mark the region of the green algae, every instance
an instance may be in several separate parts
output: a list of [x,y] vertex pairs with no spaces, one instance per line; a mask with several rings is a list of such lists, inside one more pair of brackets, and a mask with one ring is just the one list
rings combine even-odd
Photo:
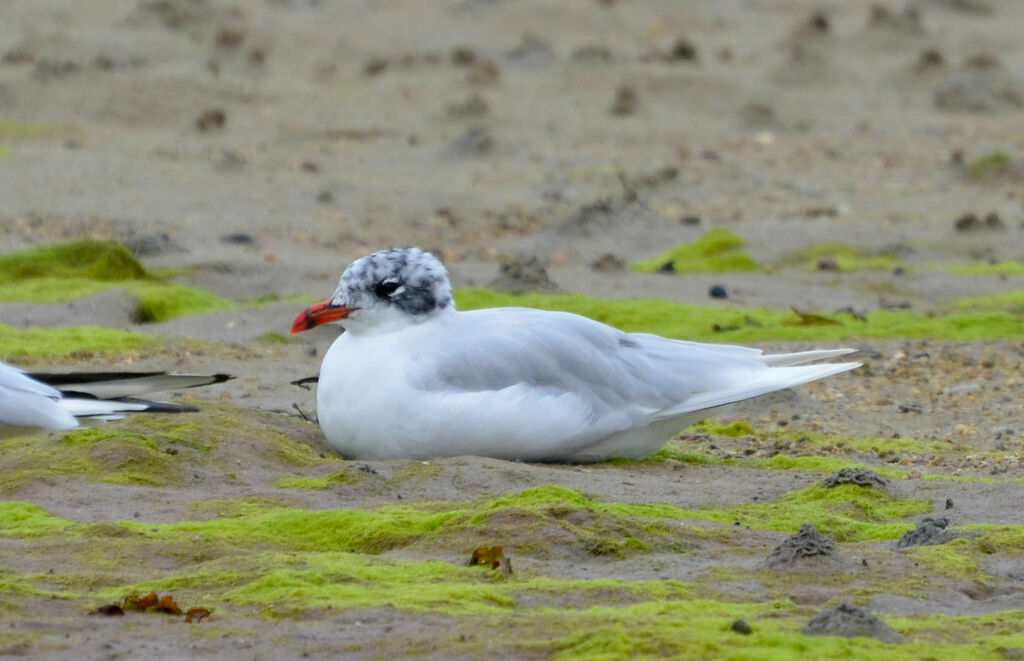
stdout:
[[198,288],[165,282],[149,271],[121,244],[110,241],[80,240],[8,253],[0,256],[0,300],[11,301],[51,302],[68,300],[94,294],[114,286],[127,290],[138,301],[134,320],[141,323],[162,321],[178,316],[203,313],[230,308],[232,303],[210,292]]
[[671,263],[671,272],[702,272],[751,271],[759,269],[758,264],[745,252],[741,250],[745,243],[742,238],[727,228],[712,228],[693,242],[680,244],[657,256],[632,262],[631,267],[637,271],[656,272],[665,270],[667,264]]
[[138,302],[134,320],[138,323],[145,323],[165,321],[176,317],[208,313],[232,308],[234,305],[229,301],[204,289],[178,284],[156,283],[139,283],[130,287]]
[[65,125],[47,124],[6,119],[0,118],[0,138],[21,140],[60,137],[75,133],[79,130],[75,127]]
[[1019,275],[1024,274],[1024,262],[1016,260],[1001,260],[1003,261],[983,262],[973,262],[961,264],[952,264],[942,265],[940,268],[950,273],[961,275]]
[[[616,555],[650,548],[650,543],[677,547],[681,540],[667,532],[671,526],[643,525],[642,519],[697,520],[730,524],[736,521],[758,529],[794,531],[809,521],[841,541],[895,539],[912,526],[904,519],[931,510],[929,501],[903,498],[879,491],[846,485],[830,489],[817,485],[791,492],[772,502],[734,505],[723,509],[696,510],[655,503],[610,503],[592,499],[577,491],[551,485],[468,504],[440,503],[381,507],[373,509],[307,511],[291,509],[252,510],[231,518],[166,524],[125,522],[120,525],[156,540],[184,535],[193,540],[209,540],[236,546],[267,545],[285,550],[308,551],[328,548],[343,552],[379,553],[416,542],[445,540],[469,545],[476,539],[508,535],[510,544],[525,542],[539,530],[547,530],[549,537],[556,529],[581,542],[584,550],[616,539],[628,541],[616,547]],[[286,540],[280,537],[279,530],[290,530]]]
[[224,402],[203,402],[199,412],[174,414],[139,414],[101,426],[74,430],[61,435],[15,437],[0,441],[0,452],[5,458],[4,471],[0,472],[0,493],[13,493],[25,485],[39,481],[50,482],[68,477],[106,483],[163,486],[182,484],[188,468],[220,469],[223,479],[232,479],[239,465],[236,446],[227,453],[225,445],[244,443],[249,450],[248,462],[262,462],[280,470],[282,466],[297,467],[338,465],[342,460],[334,455],[321,456],[317,450],[293,435],[298,426],[305,432],[306,425],[272,413],[238,408]]
[[46,357],[86,356],[93,354],[120,354],[147,349],[156,346],[157,340],[149,335],[120,329],[86,326],[55,328],[37,328],[19,329],[0,323],[0,359],[11,362],[34,362]]
[[[781,429],[756,430],[743,419],[724,423],[710,418],[691,426],[657,452],[641,460],[611,460],[613,465],[641,465],[672,461],[692,464],[737,466],[778,470],[797,470],[827,474],[846,467],[863,467],[871,469],[886,477],[900,479],[907,478],[911,470],[878,464],[879,460],[888,464],[907,456],[930,460],[937,456],[955,458],[985,456],[989,453],[949,441],[908,438],[855,437],[787,428]],[[995,481],[986,477],[921,473],[922,479],[973,482]],[[866,457],[876,457],[876,462],[865,461]],[[992,453],[997,456],[1005,453]]]
[[736,420],[726,424],[722,424],[716,421],[708,419],[699,422],[691,426],[688,431],[691,430],[698,433],[705,433],[724,436],[734,437],[752,435],[756,433],[749,423],[742,420]]
[[[291,551],[333,550],[347,552],[375,554],[424,542],[471,548],[491,538],[543,555],[550,536],[557,532],[566,543],[586,554],[622,556],[655,548],[679,550],[685,545],[681,531],[650,521],[632,521],[632,517],[653,518],[671,516],[680,510],[664,505],[638,505],[601,503],[570,489],[548,485],[472,503],[423,503],[418,505],[386,506],[373,509],[346,509],[311,511],[288,508],[262,508],[248,504],[227,518],[166,524],[123,522],[121,526],[156,542],[169,543],[186,537],[194,544],[206,542],[235,547],[256,546]],[[290,531],[283,539],[280,530]]]
[[505,306],[521,306],[577,313],[630,332],[645,332],[700,341],[739,342],[774,339],[783,340],[847,340],[853,338],[921,338],[971,340],[1024,338],[1024,318],[1006,309],[965,309],[945,314],[927,315],[895,310],[875,310],[866,314],[863,320],[844,315],[830,315],[840,323],[832,325],[801,325],[801,318],[793,312],[760,307],[718,306],[682,304],[656,299],[605,299],[582,294],[512,294],[483,289],[460,289],[454,294],[459,307],[465,310]]
[[339,484],[355,484],[365,480],[364,476],[350,469],[346,469],[323,476],[316,477],[312,476],[284,475],[276,479],[274,485],[280,488],[324,490]]
[[994,151],[976,158],[966,165],[965,176],[971,180],[980,180],[1010,176],[1016,174],[1016,170],[1013,158],[1009,153],[1001,151]]
[[124,246],[115,242],[105,241],[81,240],[23,250],[0,255],[0,279],[7,283],[38,278],[75,279],[106,281],[117,281],[143,279],[148,277],[146,270]]
[[[997,651],[1000,646],[1012,646],[1017,638],[1011,635],[990,636],[982,644],[974,637],[963,637],[957,642],[937,642],[927,634],[895,644],[863,637],[849,638],[834,636],[807,637],[799,630],[810,617],[806,612],[798,615],[789,610],[740,608],[740,604],[701,601],[664,605],[656,609],[646,608],[647,604],[619,609],[595,609],[593,620],[588,621],[587,613],[567,617],[562,624],[570,632],[553,645],[554,659],[693,658],[779,660],[797,658],[832,659],[883,658],[897,660],[941,659],[959,660],[1004,658]],[[754,635],[740,636],[730,630],[735,617],[743,617],[753,627]],[[901,632],[904,624],[914,624],[913,618],[887,619]]]
[[[0,522],[9,521],[8,512],[21,512],[20,522],[6,524],[32,540],[49,534],[64,557],[74,562],[76,536],[98,558],[106,558],[103,571],[86,574],[0,574],[0,595],[37,592],[90,605],[134,591],[173,592],[179,601],[200,599],[222,613],[304,618],[327,609],[387,608],[452,616],[452,635],[437,640],[441,654],[477,656],[483,652],[504,649],[569,659],[656,656],[777,659],[812,655],[816,658],[860,658],[883,653],[896,659],[995,657],[1001,647],[1020,646],[1019,611],[970,616],[883,617],[908,638],[897,647],[869,639],[807,638],[799,630],[815,612],[785,599],[748,601],[701,598],[690,585],[677,581],[556,578],[521,569],[508,576],[486,569],[430,559],[383,557],[322,548],[297,549],[288,527],[273,545],[243,534],[220,541],[221,554],[204,552],[202,534],[178,524],[75,524],[47,514],[35,506],[0,504]],[[670,506],[603,502],[561,487],[547,486],[463,505],[481,523],[490,511],[545,507],[618,509],[636,516],[669,512]],[[176,563],[158,562],[173,569],[144,569],[142,579],[130,559],[153,557],[147,548],[165,550],[179,546],[200,547],[193,555],[175,554]],[[730,630],[733,620],[743,617],[755,630],[752,636],[739,636]],[[473,643],[465,631],[488,631],[486,643]],[[249,503],[240,514],[261,512],[259,503]],[[432,504],[421,509],[444,509],[454,504]],[[1007,533],[1004,543],[1012,543],[1011,529],[991,531]],[[514,613],[516,626],[509,628],[507,617]]]
[[976,559],[963,551],[959,544],[954,544],[955,540],[941,545],[916,546],[908,550],[915,560],[924,565],[937,574],[983,582],[985,577]]
[[0,501],[0,535],[7,537],[28,538],[62,532],[70,528],[74,525],[71,521],[54,516],[42,508],[32,503],[20,501]]
[[679,513],[683,519],[689,517],[724,523],[737,522],[757,529],[795,531],[805,523],[814,523],[817,528],[840,542],[895,539],[914,526],[904,520],[916,514],[929,513],[932,504],[927,500],[898,497],[876,489],[866,489],[853,485],[840,485],[833,488],[813,485],[802,489],[790,492],[771,502],[732,505],[719,510],[691,510]]
[[803,430],[776,429],[755,431],[750,424],[742,420],[735,420],[726,424],[711,418],[697,423],[683,432],[684,434],[695,433],[705,433],[720,436],[756,436],[761,439],[775,441],[790,441],[805,450],[840,450],[875,454],[901,452],[932,453],[946,453],[955,452],[962,454],[975,451],[968,446],[959,446],[943,441],[918,439],[910,437],[891,438],[869,437],[856,437]]
[[182,482],[181,457],[167,453],[156,441],[145,436],[104,428],[75,429],[63,435],[44,438],[28,437],[17,437],[0,442],[5,462],[4,470],[0,477],[0,493],[12,493],[28,483],[60,476],[76,476],[99,482],[161,486]]
[[894,252],[888,251],[873,253],[863,248],[839,242],[823,242],[812,244],[783,256],[778,265],[800,268],[814,271],[819,270],[823,259],[834,263],[836,269],[842,272],[851,272],[867,270],[891,270],[899,266],[905,267]]
[[[861,548],[874,548],[871,539],[895,540],[928,504],[903,498],[864,499],[874,489],[797,490],[758,510],[742,505],[690,510],[663,503],[607,502],[580,491],[551,485],[465,502],[425,502],[369,508],[365,518],[285,507],[273,497],[196,502],[193,511],[218,518],[174,523],[131,522],[83,524],[61,519],[27,503],[0,506],[0,534],[25,554],[61,557],[56,573],[0,573],[0,609],[34,591],[74,602],[83,612],[133,591],[173,592],[180,602],[202,603],[233,619],[250,615],[304,619],[322,617],[332,609],[385,609],[444,616],[450,632],[431,641],[436,655],[477,657],[489,653],[567,658],[616,658],[648,655],[726,658],[862,658],[883,653],[894,658],[996,658],[1000,647],[1021,646],[1012,614],[961,618],[935,616],[884,618],[909,638],[897,647],[866,639],[806,638],[799,630],[817,610],[782,599],[808,580],[846,598],[883,592],[905,594],[926,589],[933,576],[967,577],[960,566],[932,567],[926,559],[907,579],[881,586],[884,577],[788,575],[770,583],[761,571],[734,570],[734,578],[759,580],[769,587],[752,600],[707,596],[703,579],[696,585],[668,580],[589,580],[545,575],[545,560],[567,558],[597,568],[626,555],[653,552],[688,552],[688,540],[731,541],[717,534],[744,530],[733,522],[773,531],[772,520],[788,518],[791,532],[807,519],[832,534],[821,521],[833,518],[848,529],[845,541],[867,540]],[[349,463],[308,450],[278,452],[278,427],[266,434],[229,404],[213,403],[198,416],[169,416],[118,425],[118,432],[143,436],[161,450],[175,448],[177,459],[201,458],[216,465],[218,448],[230,441],[281,467],[290,455],[326,476],[332,462],[356,472]],[[953,549],[984,566],[983,554],[1016,554],[1022,542],[1018,526],[979,527],[980,537],[955,541]],[[462,566],[472,548],[481,543],[504,544],[515,568],[510,577],[484,568]],[[741,442],[748,436],[767,436],[742,419],[726,423],[706,422],[691,430]],[[436,478],[438,462],[409,462],[398,470],[403,482]],[[800,448],[831,450],[843,437],[811,434]],[[729,627],[740,616],[753,626],[753,636],[738,636]],[[916,449],[916,443],[958,451],[958,445],[895,438]],[[76,445],[89,449],[105,439],[85,434]],[[415,535],[402,537],[409,523],[426,526]],[[889,439],[852,439],[868,448]],[[707,535],[696,535],[693,521],[706,522]],[[347,551],[348,532],[353,532],[356,552]],[[432,517],[445,519],[435,528],[426,527]]]
[[1024,317],[1024,292],[1017,290],[998,292],[957,299],[953,302],[954,308],[961,311],[1007,313],[1020,317]]
[[282,333],[277,331],[267,331],[257,336],[256,341],[263,344],[272,345],[284,345],[290,343],[290,339]]

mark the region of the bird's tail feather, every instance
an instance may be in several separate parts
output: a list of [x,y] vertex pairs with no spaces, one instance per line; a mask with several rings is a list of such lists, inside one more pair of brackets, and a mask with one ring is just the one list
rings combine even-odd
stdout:
[[[778,367],[758,371],[752,378],[743,380],[734,387],[693,394],[683,403],[657,412],[652,417],[652,421],[670,418],[710,408],[722,406],[772,392],[796,386],[857,368],[862,364],[854,361],[842,363],[832,363]],[[828,353],[826,352],[804,352],[808,353]]]
[[111,420],[123,418],[125,414],[137,412],[152,412],[169,413],[192,412],[199,411],[196,407],[188,405],[174,404],[131,398],[109,399],[103,399],[76,397],[66,397],[56,402],[60,407],[79,418],[91,418],[107,420]]
[[845,348],[841,349],[836,349],[814,350],[783,354],[765,355],[760,358],[764,364],[774,367],[779,367],[801,365],[825,359],[846,355],[857,352],[856,349]]
[[235,377],[225,374],[202,375],[194,374],[170,374],[162,372],[133,373],[129,372],[92,372],[88,373],[53,374],[29,374],[30,377],[56,388],[66,395],[84,395],[102,399],[111,399],[123,397],[134,397],[154,392],[185,389],[224,382]]

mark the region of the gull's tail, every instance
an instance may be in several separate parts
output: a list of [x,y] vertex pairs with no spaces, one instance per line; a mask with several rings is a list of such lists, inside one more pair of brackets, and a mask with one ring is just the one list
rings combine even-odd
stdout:
[[815,350],[803,352],[762,356],[757,359],[769,368],[754,370],[737,370],[735,385],[692,395],[681,404],[661,410],[654,415],[654,419],[666,419],[734,403],[776,391],[800,385],[860,367],[860,362],[825,363],[808,365],[804,363],[856,352],[853,348],[830,350]]
[[98,420],[111,420],[123,418],[126,413],[141,412],[177,413],[198,411],[194,406],[153,401],[138,397],[153,392],[185,389],[220,383],[235,378],[226,374],[198,375],[157,372],[136,373],[126,372],[90,372],[86,373],[52,374],[27,374],[31,378],[46,384],[59,391],[61,398],[55,402],[58,406],[77,418],[88,418]]

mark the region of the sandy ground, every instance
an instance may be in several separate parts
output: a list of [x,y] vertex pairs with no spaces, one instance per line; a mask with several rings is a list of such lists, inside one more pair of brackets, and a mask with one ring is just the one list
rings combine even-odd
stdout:
[[[1023,288],[1024,276],[953,275],[934,265],[1024,258],[1024,40],[1024,3],[929,1],[905,12],[903,3],[768,1],[669,2],[497,0],[367,3],[308,0],[225,1],[201,0],[10,0],[0,22],[0,251],[86,236],[124,239],[149,267],[192,267],[180,280],[231,297],[328,295],[347,262],[375,248],[414,244],[433,250],[446,261],[456,286],[484,285],[497,275],[499,261],[515,254],[536,255],[561,289],[614,297],[656,297],[707,304],[710,285],[723,284],[732,302],[788,308],[871,310],[900,303],[918,311],[943,310],[949,298]],[[868,366],[854,374],[738,407],[736,414],[763,428],[780,425],[854,436],[912,437],[964,443],[990,459],[944,459],[928,470],[999,478],[995,483],[900,481],[900,493],[958,504],[955,523],[1021,523],[1021,342],[886,341],[858,342]],[[139,357],[135,367],[235,373],[238,380],[197,396],[280,413],[314,409],[314,395],[286,383],[313,374],[337,330],[319,329],[282,346],[255,342],[266,331],[286,332],[300,304],[281,302],[138,327],[121,292],[109,291],[88,299],[53,305],[0,304],[0,319],[15,326],[102,324],[227,344],[221,351]],[[726,467],[657,468],[528,466],[461,457],[441,462],[442,471],[399,492],[402,498],[460,500],[552,483],[587,490],[605,499],[695,506],[777,496],[814,480],[785,472]],[[767,264],[815,241],[842,241],[874,251],[895,249],[911,273],[779,270],[670,277],[590,268],[606,252],[628,261],[695,238],[710,227],[728,227],[747,239],[752,257]],[[149,488],[83,484],[90,497],[72,497],[55,483],[26,486],[14,496],[78,520],[174,520],[188,516],[188,501],[254,495],[250,489],[206,481],[174,496]],[[266,659],[296,653],[289,636],[319,642],[311,648],[323,654],[344,624],[365,622],[363,641],[392,626],[401,640],[417,640],[448,621],[437,614],[407,618],[383,607],[310,622],[231,620]],[[1024,607],[1019,553],[996,596],[976,597],[948,585],[919,600],[883,595],[873,605],[884,612],[973,613]],[[94,658],[131,656],[137,630],[90,635],[93,620],[71,618],[77,646]],[[581,565],[534,560],[546,573],[651,579],[648,561]],[[318,508],[389,503],[396,491],[350,489],[313,494],[295,505]],[[573,223],[581,207],[636,194],[641,209],[613,222]],[[234,643],[205,641],[191,651],[148,630],[166,657],[241,653]],[[708,552],[660,561],[663,572],[684,580],[722,559]],[[974,177],[968,164],[997,150],[1012,155],[1017,169]],[[998,214],[1000,227],[961,232],[953,225],[965,213]],[[306,443],[320,443],[316,428],[290,418],[279,423]],[[807,603],[825,603],[836,594],[821,586]],[[68,369],[106,366],[68,359]],[[749,541],[771,546],[784,534]],[[31,645],[14,653],[47,655]]]

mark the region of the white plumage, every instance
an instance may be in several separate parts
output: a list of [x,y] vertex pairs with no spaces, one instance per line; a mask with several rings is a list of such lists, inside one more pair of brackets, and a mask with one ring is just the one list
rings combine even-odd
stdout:
[[672,340],[649,334],[627,333],[578,315],[521,308],[503,308],[464,312],[455,311],[445,270],[431,255],[415,249],[378,252],[355,262],[346,269],[334,297],[307,310],[295,320],[294,332],[328,321],[340,321],[348,331],[336,340],[322,362],[317,398],[319,420],[328,442],[341,454],[357,458],[432,457],[468,454],[529,461],[590,462],[616,457],[640,458],[655,451],[677,432],[724,405],[840,373],[859,366],[858,362],[804,364],[853,352],[847,348],[765,356],[758,349]]

